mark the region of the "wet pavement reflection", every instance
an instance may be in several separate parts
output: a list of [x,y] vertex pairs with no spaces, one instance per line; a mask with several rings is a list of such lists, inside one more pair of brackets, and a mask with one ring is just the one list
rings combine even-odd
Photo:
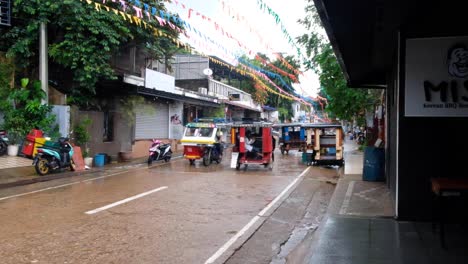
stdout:
[[[150,167],[140,165],[117,168],[90,176],[79,178],[74,177],[0,191],[0,243],[0,258],[2,263],[202,263],[254,217],[306,168],[300,161],[300,156],[292,155],[282,156],[278,153],[272,170],[259,166],[251,165],[246,171],[231,169],[228,151],[220,165],[215,163],[205,168],[198,160],[193,167],[185,159],[175,159],[168,163],[159,162]],[[91,215],[84,213],[119,201],[123,203]],[[123,200],[164,186],[168,187],[127,202]]]

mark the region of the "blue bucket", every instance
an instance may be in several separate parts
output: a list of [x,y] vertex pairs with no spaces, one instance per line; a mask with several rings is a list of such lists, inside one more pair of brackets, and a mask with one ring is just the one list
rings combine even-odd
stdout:
[[96,154],[94,158],[94,162],[96,167],[100,167],[104,166],[105,162],[105,156],[101,154]]

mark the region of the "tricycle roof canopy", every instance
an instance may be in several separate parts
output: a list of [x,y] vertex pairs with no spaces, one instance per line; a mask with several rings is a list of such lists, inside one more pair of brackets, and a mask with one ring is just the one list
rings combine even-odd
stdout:
[[272,127],[273,125],[273,123],[267,122],[235,122],[233,123],[219,124],[219,126],[232,127]]
[[200,122],[197,122],[193,123],[189,123],[185,126],[187,127],[192,128],[212,128],[216,127],[216,124],[214,123]]
[[308,128],[341,128],[343,127],[339,124],[320,123],[319,123],[305,123],[301,126]]
[[304,123],[296,122],[294,123],[278,123],[273,125],[273,127],[298,127],[317,128],[341,128],[341,125],[339,124],[325,123]]

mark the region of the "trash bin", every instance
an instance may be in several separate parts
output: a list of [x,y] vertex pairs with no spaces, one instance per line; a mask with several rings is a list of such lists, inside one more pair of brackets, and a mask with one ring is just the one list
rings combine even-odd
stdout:
[[101,154],[96,154],[94,157],[94,161],[95,167],[100,167],[104,166],[105,162],[105,156]]
[[315,153],[307,151],[309,152],[303,152],[302,157],[302,163],[307,165],[308,166],[312,165],[314,156],[314,154]]
[[385,152],[384,148],[366,147],[364,152],[363,177],[363,181],[384,181],[385,177]]
[[111,157],[106,153],[97,153],[97,155],[103,155],[104,157],[104,164],[107,165],[105,164],[110,164],[111,162]]

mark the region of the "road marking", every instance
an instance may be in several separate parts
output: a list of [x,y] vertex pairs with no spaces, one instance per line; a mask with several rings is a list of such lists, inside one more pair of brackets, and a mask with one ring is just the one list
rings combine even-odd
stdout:
[[[77,184],[101,179],[114,176],[125,173],[129,172],[129,170],[124,170],[126,171],[123,171],[111,174],[98,177],[80,181],[75,182],[56,186],[46,188],[24,193],[9,196],[3,197],[0,198],[0,201],[32,194],[45,191],[64,187]],[[134,170],[138,170],[147,169],[153,167],[161,166],[170,163],[159,163],[161,164],[152,165],[151,167],[147,167],[137,168]],[[177,156],[172,159],[175,159],[179,158],[182,156]]]
[[353,192],[355,181],[351,181],[348,186],[348,188],[346,193],[345,198],[339,212],[339,214],[347,214],[347,209],[348,209],[351,198]]
[[142,193],[128,198],[122,200],[105,206],[89,211],[85,212],[85,214],[89,214],[89,215],[97,213],[122,204],[129,202],[133,200],[138,199],[147,195],[160,191],[169,188],[166,186],[162,186],[164,187],[160,187],[147,192]]
[[262,210],[254,217],[238,232],[213,254],[209,259],[205,261],[205,264],[209,264],[213,263],[220,257],[243,235],[259,220],[277,203],[280,201],[297,182],[304,177],[304,175],[308,172],[311,167],[307,167],[300,175],[296,177],[296,179],[292,182],[272,201]]
[[80,183],[81,183],[97,180],[110,177],[114,176],[128,172],[130,171],[128,170],[120,172],[119,172],[107,175],[97,177],[85,180],[80,181]]
[[25,193],[18,194],[10,196],[0,198],[0,201],[8,199],[22,196],[27,195],[44,191],[54,189],[59,188],[76,184],[81,183],[79,182],[73,182],[75,183],[70,183],[47,188],[38,190]]

